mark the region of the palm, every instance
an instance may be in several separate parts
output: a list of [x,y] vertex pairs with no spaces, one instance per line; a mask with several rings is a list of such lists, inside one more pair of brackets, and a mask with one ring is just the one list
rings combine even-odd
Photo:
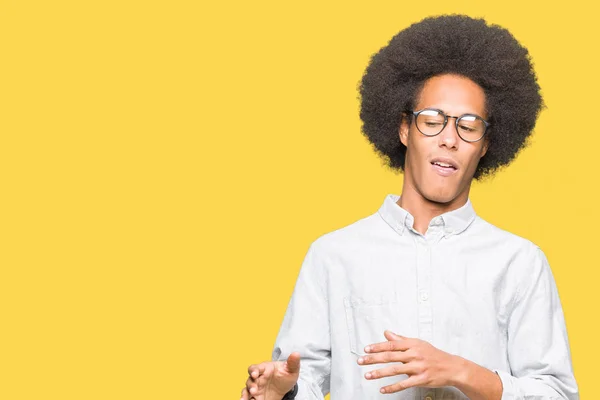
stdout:
[[297,351],[290,355],[286,361],[272,361],[250,366],[248,371],[250,375],[247,382],[246,387],[242,392],[242,400],[281,400],[284,395],[292,389],[298,380],[300,367],[300,355]]
[[265,400],[281,400],[282,396],[293,388],[298,379],[298,372],[294,373],[288,371],[285,362],[276,362],[273,366],[273,371],[266,384],[266,393]]

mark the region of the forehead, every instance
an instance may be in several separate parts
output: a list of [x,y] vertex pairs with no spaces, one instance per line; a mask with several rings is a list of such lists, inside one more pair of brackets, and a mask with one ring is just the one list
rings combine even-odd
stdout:
[[427,80],[423,86],[418,97],[415,109],[418,110],[425,108],[437,108],[442,110],[449,115],[459,115],[467,113],[473,113],[486,118],[485,107],[485,92],[478,84],[468,78],[458,75],[446,74],[433,77]]

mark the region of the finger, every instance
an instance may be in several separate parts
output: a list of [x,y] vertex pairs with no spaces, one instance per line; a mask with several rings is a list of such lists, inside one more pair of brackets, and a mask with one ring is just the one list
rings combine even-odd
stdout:
[[300,357],[301,359],[300,353],[296,352],[292,352],[286,361],[285,366],[286,370],[290,373],[294,374],[298,372],[299,372],[300,366]]
[[411,387],[415,387],[422,386],[420,379],[415,375],[414,375],[404,380],[391,385],[385,386],[380,389],[380,392],[386,394],[391,393],[395,393],[407,389]]
[[251,395],[255,394],[258,390],[258,383],[250,377],[249,377],[246,382],[246,389],[250,395]]
[[239,400],[249,400],[250,398],[250,396],[246,387],[242,391],[241,395],[241,399]]
[[257,379],[251,379],[253,378],[249,377],[246,383],[246,386],[250,394],[255,395],[258,393],[261,393],[264,389],[267,383],[268,379],[269,378],[264,375],[260,375]]
[[255,396],[259,393],[258,387],[254,384],[248,389],[248,391],[250,394],[250,395],[254,397]]
[[389,330],[387,330],[384,332],[384,336],[389,340],[403,340],[407,339],[406,337],[399,335]]
[[258,391],[258,393],[262,393],[265,389],[266,388],[269,377],[266,376],[266,374],[262,374],[264,375],[260,375],[254,382],[256,384]]
[[357,361],[358,365],[368,365],[384,363],[395,362],[399,362],[406,363],[411,360],[411,355],[406,352],[400,351],[388,351],[386,352],[374,353],[359,357]]
[[248,372],[249,376],[253,377],[254,372],[258,370],[258,366],[254,364],[248,367]]
[[396,340],[377,343],[366,346],[364,350],[367,353],[373,353],[389,351],[405,351],[411,348],[412,344],[412,340],[408,339],[402,339],[400,340]]
[[267,363],[262,363],[257,365],[255,364],[251,365],[248,369],[248,374],[254,379],[259,378],[257,377],[264,373],[265,369],[265,364]]
[[395,376],[402,375],[412,375],[416,372],[411,364],[395,364],[386,367],[371,371],[365,373],[365,378],[369,380],[378,379],[385,377]]
[[246,381],[246,390],[247,388],[249,392],[250,390],[250,388],[256,386],[256,381],[249,376],[247,380]]
[[250,395],[257,400],[260,400],[265,393],[266,388],[269,378],[265,374],[261,375],[255,380],[249,377],[247,382],[246,387]]
[[260,375],[264,374],[267,366],[267,363],[260,363],[258,367],[258,371],[259,375]]

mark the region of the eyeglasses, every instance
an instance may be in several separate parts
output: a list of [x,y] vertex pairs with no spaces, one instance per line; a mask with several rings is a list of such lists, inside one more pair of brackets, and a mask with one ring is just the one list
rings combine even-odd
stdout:
[[439,109],[428,108],[418,111],[411,111],[415,118],[415,123],[418,130],[425,136],[437,136],[446,126],[449,118],[454,118],[457,132],[460,138],[467,142],[477,142],[483,138],[490,124],[482,118],[474,114],[464,114],[458,117],[447,115]]

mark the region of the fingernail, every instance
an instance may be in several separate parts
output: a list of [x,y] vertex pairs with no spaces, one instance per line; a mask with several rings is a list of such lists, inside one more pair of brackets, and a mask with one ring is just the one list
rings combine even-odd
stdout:
[[386,392],[385,388],[381,388],[380,391],[381,393],[385,393]]
[[371,373],[366,373],[365,376],[368,380],[369,379],[371,378]]
[[365,352],[370,352],[371,349],[370,346],[366,346],[365,348]]
[[358,360],[358,363],[361,364],[364,362],[364,358],[360,357]]

